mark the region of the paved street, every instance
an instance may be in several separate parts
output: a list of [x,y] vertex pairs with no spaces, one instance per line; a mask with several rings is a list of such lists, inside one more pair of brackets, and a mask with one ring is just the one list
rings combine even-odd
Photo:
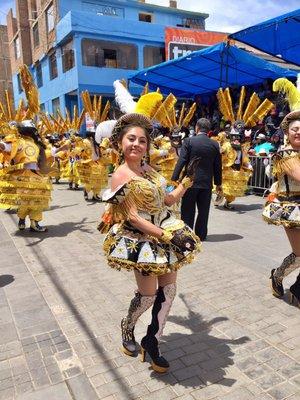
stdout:
[[[193,265],[184,267],[179,275],[178,294],[170,314],[161,347],[171,366],[168,374],[158,375],[138,359],[125,356],[120,352],[120,319],[126,312],[135,287],[133,277],[130,273],[111,270],[106,265],[101,246],[102,237],[95,228],[104,205],[84,202],[82,191],[68,191],[66,184],[55,185],[51,210],[45,213],[45,223],[50,227],[46,235],[16,231],[17,216],[9,212],[0,212],[0,400],[114,400],[124,399],[163,400],[175,399],[188,400],[229,400],[300,399],[300,310],[288,304],[287,298],[280,300],[273,298],[269,289],[269,274],[271,267],[277,266],[290,251],[281,228],[267,226],[260,217],[263,200],[259,197],[249,196],[239,200],[234,211],[212,209],[208,241],[203,243],[203,251]],[[139,340],[145,332],[150,316],[148,311],[136,326],[136,335]],[[295,280],[296,272],[285,281],[286,289]]]

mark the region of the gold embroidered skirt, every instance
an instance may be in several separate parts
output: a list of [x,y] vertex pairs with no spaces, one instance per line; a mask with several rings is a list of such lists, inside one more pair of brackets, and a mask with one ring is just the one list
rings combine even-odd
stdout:
[[289,228],[300,228],[300,192],[299,195],[289,199],[288,198],[284,199],[280,197],[276,197],[274,194],[270,194],[268,200],[264,207],[263,214],[263,219],[270,224],[279,225]]
[[[172,221],[176,222],[174,225],[174,232],[178,230],[182,231],[192,239],[195,245],[194,250],[181,252],[176,246],[162,242],[157,239],[143,233],[134,228],[127,222],[113,225],[105,237],[103,246],[108,262],[109,266],[116,269],[136,270],[149,275],[160,275],[177,271],[185,264],[192,262],[196,253],[200,251],[201,245],[199,239],[189,227],[180,220],[176,220],[172,215]],[[182,228],[178,229],[178,221],[179,221]],[[169,223],[168,229],[172,230]]]

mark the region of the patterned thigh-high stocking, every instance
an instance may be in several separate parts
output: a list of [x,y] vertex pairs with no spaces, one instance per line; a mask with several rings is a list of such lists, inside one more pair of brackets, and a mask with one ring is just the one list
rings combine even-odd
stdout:
[[122,338],[123,349],[124,353],[131,356],[137,351],[134,333],[135,324],[140,316],[153,305],[156,296],[144,296],[137,292],[136,291],[134,298],[131,300],[127,316],[121,320]]
[[174,299],[176,294],[176,283],[172,283],[167,285],[163,287],[158,288],[157,294],[152,310],[152,319],[150,324],[148,327],[146,336],[142,339],[141,343],[142,351],[142,358],[145,362],[145,354],[148,352],[152,360],[152,366],[155,371],[160,372],[166,372],[169,366],[169,365],[166,359],[160,355],[159,346],[159,340],[162,335],[164,327],[172,305]]

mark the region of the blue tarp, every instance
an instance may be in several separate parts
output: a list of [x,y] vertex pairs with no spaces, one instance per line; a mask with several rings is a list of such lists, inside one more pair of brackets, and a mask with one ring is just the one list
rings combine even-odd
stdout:
[[268,62],[237,47],[224,43],[220,43],[202,50],[196,51],[186,56],[159,64],[155,66],[142,70],[130,78],[132,81],[138,84],[143,85],[148,82],[151,89],[156,89],[158,86],[164,94],[172,93],[177,96],[182,97],[192,97],[198,94],[204,94],[214,92],[221,87],[236,85],[250,85],[263,82],[266,78],[276,79],[280,77],[297,77],[297,72],[280,67],[272,63]]
[[240,41],[274,56],[279,56],[286,61],[296,64],[300,66],[300,8],[294,11],[277,17],[264,22],[242,30],[230,35],[229,37]]

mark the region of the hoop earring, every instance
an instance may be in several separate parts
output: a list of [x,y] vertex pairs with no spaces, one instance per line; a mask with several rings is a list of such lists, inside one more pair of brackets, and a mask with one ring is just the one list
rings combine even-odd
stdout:
[[149,153],[146,153],[142,158],[141,162],[141,166],[145,166],[143,165],[148,164],[150,163],[150,157]]

